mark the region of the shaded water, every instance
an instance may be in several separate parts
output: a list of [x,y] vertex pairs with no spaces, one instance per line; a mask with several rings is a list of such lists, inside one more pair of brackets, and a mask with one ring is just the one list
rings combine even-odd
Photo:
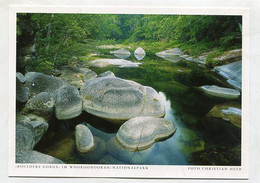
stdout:
[[[129,152],[121,148],[114,137],[119,127],[89,114],[85,113],[75,119],[63,121],[59,121],[55,117],[51,120],[50,127],[46,135],[36,147],[37,150],[59,158],[67,163],[92,163],[96,164],[100,163],[121,164],[143,164],[166,165],[207,164],[218,164],[235,165],[240,164],[240,147],[241,138],[240,129],[234,128],[221,119],[218,119],[212,123],[206,116],[209,111],[217,104],[228,102],[203,95],[196,87],[206,85],[214,85],[230,87],[226,82],[210,71],[195,64],[184,60],[174,63],[157,57],[152,54],[148,54],[142,61],[143,64],[136,68],[119,68],[115,66],[111,66],[104,68],[90,68],[98,73],[104,72],[110,69],[118,77],[135,81],[143,85],[150,86],[157,90],[165,106],[166,113],[165,118],[173,122],[176,126],[177,130],[173,136],[168,139],[156,143],[147,150],[136,152]],[[83,157],[78,155],[76,151],[74,136],[75,126],[80,123],[84,123],[89,127],[95,139],[99,144],[92,154],[87,154]],[[230,157],[235,152],[238,156],[235,160]],[[137,61],[132,54],[128,60]],[[234,102],[241,103],[240,98]],[[102,55],[104,58],[112,56]],[[220,153],[216,156],[211,153]],[[226,158],[223,162],[222,155]],[[214,133],[211,132],[214,127]]]

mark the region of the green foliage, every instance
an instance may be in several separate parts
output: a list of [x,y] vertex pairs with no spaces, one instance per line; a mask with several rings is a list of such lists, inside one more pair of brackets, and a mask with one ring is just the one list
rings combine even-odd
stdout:
[[221,61],[217,60],[215,60],[213,59],[223,54],[224,52],[223,50],[219,49],[215,51],[210,53],[209,54],[206,59],[205,63],[206,67],[211,68],[212,68],[221,64]]

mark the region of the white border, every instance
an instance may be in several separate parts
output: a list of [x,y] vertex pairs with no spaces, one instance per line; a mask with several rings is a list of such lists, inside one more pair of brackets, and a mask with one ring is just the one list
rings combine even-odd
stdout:
[[[249,126],[249,13],[248,9],[242,8],[163,8],[125,7],[77,7],[65,6],[61,7],[47,6],[10,6],[9,17],[10,30],[9,31],[9,82],[10,95],[9,104],[9,115],[10,119],[9,124],[9,176],[50,177],[109,177],[140,178],[189,178],[228,179],[248,179],[249,148],[248,144]],[[242,79],[242,148],[242,166],[175,166],[169,165],[165,166],[159,165],[103,165],[103,167],[110,167],[110,169],[97,169],[101,165],[67,165],[75,168],[63,168],[63,165],[54,166],[49,164],[50,168],[43,168],[48,165],[33,165],[41,168],[17,168],[17,164],[15,164],[15,153],[14,149],[15,135],[15,87],[16,57],[15,53],[16,43],[16,13],[23,13],[21,12],[44,13],[86,13],[135,14],[166,14],[199,15],[203,14],[212,15],[243,15],[243,42],[242,46],[243,50]],[[236,171],[230,170],[232,168],[241,168],[241,171]],[[141,170],[137,167],[144,167],[149,169],[147,170]],[[124,167],[129,167],[133,169],[123,170]],[[209,167],[216,170],[204,170]],[[113,167],[122,168],[122,169],[113,169]],[[76,168],[75,167],[83,166],[83,168]],[[218,170],[223,168],[228,170]],[[94,166],[94,169],[89,168]],[[189,169],[194,168],[193,171]]]

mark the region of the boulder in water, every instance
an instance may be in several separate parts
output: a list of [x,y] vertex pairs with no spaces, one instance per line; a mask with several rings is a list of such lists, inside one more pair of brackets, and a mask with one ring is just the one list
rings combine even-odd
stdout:
[[137,60],[142,60],[145,56],[146,54],[144,50],[140,47],[138,47],[134,52],[134,56],[135,56]]
[[161,140],[159,139],[164,139],[172,135],[176,130],[176,128],[174,124],[170,121],[163,118],[145,117],[137,117],[129,120],[124,123],[119,129],[116,135],[116,139],[126,148],[134,151],[136,150],[140,150],[145,149],[149,147],[156,141]]
[[75,138],[76,142],[77,150],[79,153],[83,153],[83,154],[88,152],[92,150],[94,146],[94,141],[93,136],[91,132],[88,127],[82,124],[80,124],[76,126]]
[[238,90],[227,88],[220,87],[215,85],[204,85],[206,86],[202,86],[199,88],[207,94],[211,96],[220,98],[229,99],[236,99],[240,97],[240,92]]
[[110,51],[110,53],[115,55],[115,56],[119,58],[124,59],[128,58],[131,54],[127,49],[123,48],[124,49],[120,49],[115,51]]
[[213,69],[215,71],[220,75],[227,79],[227,82],[237,89],[241,91],[242,85],[242,62],[240,61],[236,62],[234,62],[229,64],[220,66]]
[[82,111],[82,101],[80,97],[79,92],[75,87],[68,85],[66,86],[64,86],[58,90],[56,97],[55,104],[55,111],[56,117],[60,120],[71,119],[80,115]]
[[106,67],[112,65],[117,66],[121,68],[138,67],[141,63],[132,62],[127,60],[121,59],[99,59],[95,60],[89,61],[90,66],[101,67]]
[[120,124],[125,121],[132,118],[139,116],[163,117],[165,113],[164,105],[160,99],[159,95],[153,88],[149,87],[143,86],[135,82],[115,77],[113,78],[105,78],[97,78],[87,81],[84,86],[80,90],[83,101],[83,110],[98,117],[102,118],[115,123]]
[[160,52],[156,53],[157,56],[169,56],[178,55],[182,55],[182,51],[178,48],[175,48],[167,50]]

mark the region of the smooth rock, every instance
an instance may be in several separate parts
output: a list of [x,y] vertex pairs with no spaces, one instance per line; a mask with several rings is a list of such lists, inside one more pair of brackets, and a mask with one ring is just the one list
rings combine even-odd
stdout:
[[25,74],[26,81],[25,86],[29,88],[31,96],[37,95],[38,94],[42,92],[48,92],[51,96],[55,96],[58,89],[65,85],[65,82],[63,81],[59,78],[52,76],[47,75],[37,72],[29,72]]
[[27,102],[22,112],[25,114],[32,113],[44,118],[45,119],[48,121],[50,118],[53,112],[54,108],[54,102],[52,97],[46,92],[43,92],[36,95]]
[[32,150],[21,150],[16,152],[16,163],[36,164],[64,164],[64,162],[56,158],[39,152]]
[[27,101],[29,98],[30,94],[30,90],[29,88],[24,86],[24,85],[20,80],[20,79],[16,77],[16,101],[23,103],[27,102]]
[[110,51],[111,54],[115,54],[113,55],[119,58],[124,59],[128,58],[131,54],[127,49],[123,48],[124,49],[120,49],[115,51]]
[[165,113],[164,105],[160,99],[159,94],[152,88],[143,86],[133,81],[125,80],[116,77],[114,78],[98,78],[87,81],[80,91],[83,101],[83,109],[87,112],[96,116],[115,123],[120,124],[125,121],[134,117],[141,116],[163,117]]
[[80,124],[76,126],[75,138],[76,142],[77,151],[80,153],[86,153],[92,150],[94,146],[94,141],[93,136],[91,132],[87,126]]
[[146,54],[144,50],[140,47],[139,47],[134,51],[134,55],[137,60],[142,60],[145,56]]
[[201,86],[200,89],[207,94],[211,96],[220,98],[229,99],[236,99],[240,97],[240,92],[238,90],[227,88],[220,87],[213,85],[204,85],[206,86]]
[[97,162],[102,159],[105,156],[106,152],[106,142],[100,138],[96,136],[94,136],[94,144],[95,144],[92,150],[86,153],[80,153],[81,159],[85,162],[87,163],[92,162]]
[[119,129],[116,135],[116,139],[119,141],[122,146],[133,151],[138,150],[146,149],[151,146],[156,141],[170,137],[176,130],[176,128],[174,124],[170,121],[163,118],[143,117],[136,117],[125,122]]
[[114,73],[110,71],[105,71],[107,72],[104,72],[98,75],[98,77],[115,77]]
[[31,126],[26,123],[16,123],[16,150],[29,149],[33,149],[35,144],[34,134]]
[[137,67],[142,63],[138,63],[129,61],[122,59],[99,59],[95,60],[89,61],[90,66],[101,67],[106,67],[112,65],[113,65],[117,66],[121,68]]
[[144,164],[148,158],[151,152],[152,152],[152,148],[144,149],[146,150],[134,151],[130,151],[130,150],[125,148],[117,141],[115,137],[113,137],[108,141],[106,146],[108,153],[114,157],[118,158],[120,161],[127,162],[133,164]]
[[68,85],[66,86],[64,86],[58,90],[56,97],[55,104],[55,112],[57,119],[61,120],[70,119],[71,119],[80,115],[82,111],[82,101],[80,97],[79,92],[75,87]]
[[215,71],[220,75],[227,79],[227,82],[233,86],[237,89],[241,91],[242,85],[242,62],[240,61],[236,62],[234,62],[229,64],[220,66],[213,69]]
[[[97,77],[97,74],[93,71],[87,68],[81,68],[70,66],[64,66],[63,68],[62,66],[61,73],[62,73],[60,77],[69,84],[73,85],[79,88],[83,85],[85,81],[86,81],[93,78]],[[80,87],[78,87],[79,85]]]
[[175,48],[167,50],[160,52],[156,53],[157,56],[169,56],[178,55],[182,55],[182,51],[178,48]]

